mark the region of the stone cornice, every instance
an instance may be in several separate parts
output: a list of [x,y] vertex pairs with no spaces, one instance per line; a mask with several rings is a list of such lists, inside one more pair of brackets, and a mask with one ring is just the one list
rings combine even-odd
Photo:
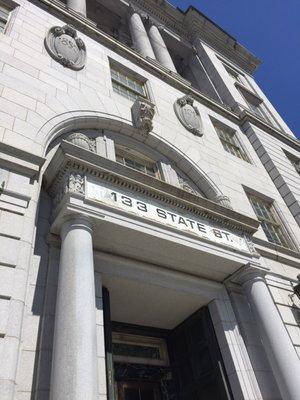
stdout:
[[191,6],[184,12],[178,8],[175,8],[166,2],[164,6],[161,6],[161,2],[157,2],[146,0],[133,0],[130,4],[136,4],[142,10],[152,16],[165,25],[167,29],[173,30],[188,41],[192,38],[196,36],[205,42],[217,51],[233,60],[242,68],[249,73],[253,73],[260,63],[260,60],[252,54],[245,48],[238,43],[236,39],[229,34],[194,7]]
[[[249,217],[226,208],[210,200],[196,196],[179,188],[151,177],[112,161],[89,151],[67,142],[63,141],[57,151],[44,174],[46,190],[51,190],[52,194],[59,192],[60,183],[63,182],[65,174],[69,171],[74,171],[80,175],[86,175],[112,183],[117,186],[122,186],[150,198],[155,199],[167,204],[188,212],[219,223],[229,228],[243,233],[249,238],[257,229],[259,225],[258,221]],[[79,186],[78,194],[83,194]]]
[[12,146],[2,142],[0,142],[0,165],[7,167],[13,171],[20,172],[32,178],[37,177],[40,170],[46,159],[18,148]]

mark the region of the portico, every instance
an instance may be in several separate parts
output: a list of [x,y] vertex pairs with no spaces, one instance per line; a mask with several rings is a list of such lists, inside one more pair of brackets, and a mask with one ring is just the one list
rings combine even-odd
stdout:
[[[205,309],[219,309],[214,303],[226,304],[234,315],[223,281],[227,279],[243,285],[246,294],[255,311],[265,341],[268,345],[272,369],[281,386],[289,389],[282,395],[284,399],[296,399],[298,382],[290,382],[290,376],[285,374],[287,358],[296,366],[298,361],[262,277],[267,271],[259,265],[258,255],[252,250],[250,238],[252,232],[256,230],[255,222],[241,216],[231,210],[213,204],[210,211],[194,213],[200,205],[193,204],[194,214],[190,209],[183,210],[187,200],[179,199],[173,204],[170,197],[168,207],[158,188],[145,188],[142,183],[129,181],[118,171],[108,170],[107,160],[98,159],[98,165],[93,165],[90,152],[64,141],[57,150],[45,174],[46,185],[54,198],[53,222],[50,234],[60,236],[61,246],[52,368],[51,389],[51,399],[80,399],[88,393],[90,399],[98,398],[99,385],[105,385],[109,398],[113,398],[115,390],[125,393],[127,383],[119,380],[120,367],[124,364],[115,363],[119,358],[104,348],[104,332],[112,332],[117,321],[119,331],[115,334],[127,338],[129,326],[133,326],[134,338],[140,337],[139,327],[149,327],[148,336],[155,335],[157,329],[168,333],[160,339],[177,337],[177,329],[183,334],[185,324],[193,324],[193,314],[205,322]],[[221,352],[216,359],[221,361],[219,372],[210,372],[218,382],[218,374],[223,377],[218,390],[226,397],[237,390],[237,385],[230,385],[238,376],[229,368],[237,356],[231,352],[229,358],[222,360],[221,354],[232,345],[223,341],[222,335],[216,327],[227,318],[224,313],[220,311],[211,313],[212,322],[215,326]],[[164,366],[173,370],[172,381],[175,385],[182,372],[174,367],[172,359],[177,351],[172,340],[172,357]],[[95,307],[95,298],[102,316],[104,304],[110,308],[109,317],[104,317],[104,323],[96,324]],[[158,208],[157,218],[144,216],[145,209],[149,210],[151,206]],[[91,191],[90,182],[100,188],[114,188],[113,192]],[[234,218],[216,218],[216,206],[219,212],[229,212]],[[133,390],[160,390],[151,386],[129,387]],[[280,345],[274,345],[274,332],[280,331]],[[191,228],[199,225],[201,229],[197,232],[185,225],[188,221],[195,221]],[[107,382],[103,384],[103,363],[106,359]],[[132,209],[133,199],[137,199],[140,215]],[[123,195],[125,200],[122,205],[116,203],[115,197]],[[103,303],[102,285],[109,294],[109,305],[107,296]],[[180,218],[185,218],[184,230],[177,224]],[[215,237],[204,234],[210,229],[218,233]],[[241,240],[227,244],[236,235]],[[240,351],[247,357],[246,348],[242,346]],[[113,368],[114,364],[117,369],[115,384]],[[102,359],[101,377],[97,372]],[[169,211],[171,220],[167,222],[165,217]],[[264,312],[267,304],[270,312]]]

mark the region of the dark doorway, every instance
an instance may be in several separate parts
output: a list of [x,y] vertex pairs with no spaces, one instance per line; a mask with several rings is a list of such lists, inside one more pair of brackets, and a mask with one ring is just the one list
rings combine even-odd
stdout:
[[139,381],[137,382],[118,382],[118,399],[121,400],[161,400],[160,393],[160,389],[158,383],[144,382]]
[[221,355],[208,308],[203,307],[170,332],[168,339],[169,355],[178,400],[230,400],[232,397]]
[[105,338],[107,371],[108,399],[113,400],[232,400],[233,398],[225,370],[208,307],[203,307],[196,312],[172,330],[154,328],[111,321],[109,310],[109,290],[103,289]]

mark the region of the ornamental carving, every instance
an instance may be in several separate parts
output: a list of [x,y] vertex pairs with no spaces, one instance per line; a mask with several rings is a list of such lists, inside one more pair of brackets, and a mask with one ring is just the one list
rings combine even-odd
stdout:
[[231,205],[229,197],[224,195],[218,195],[217,197],[216,195],[215,201],[219,204],[227,208],[232,209],[233,209]]
[[85,65],[86,53],[86,48],[84,43],[81,39],[77,37],[77,33],[75,29],[70,25],[66,25],[62,27],[57,26],[51,27],[47,34],[44,41],[45,47],[51,57],[55,60],[60,63],[64,66],[77,71],[82,69]]
[[181,98],[177,99],[174,104],[174,109],[177,117],[184,127],[198,137],[203,135],[202,128],[202,122],[201,117],[199,111],[197,107],[193,105],[194,99],[190,95],[186,95]]
[[133,124],[139,131],[143,135],[147,135],[153,129],[153,125],[152,121],[155,113],[154,104],[147,100],[143,98],[139,97],[135,101],[131,108],[132,114]]
[[75,170],[68,173],[60,180],[58,186],[57,184],[51,189],[50,193],[53,198],[53,205],[54,209],[59,205],[65,194],[72,192],[73,193],[83,195],[85,194],[85,175]]
[[90,138],[84,134],[79,132],[76,132],[69,135],[66,140],[78,146],[90,151],[95,152],[96,152],[96,141],[94,138]]

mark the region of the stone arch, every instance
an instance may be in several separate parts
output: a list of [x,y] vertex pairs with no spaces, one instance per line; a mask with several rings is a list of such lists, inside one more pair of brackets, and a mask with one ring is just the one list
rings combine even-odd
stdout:
[[166,157],[192,179],[195,184],[199,186],[208,199],[215,201],[230,208],[228,197],[227,199],[210,177],[191,159],[182,152],[176,145],[161,137],[153,131],[146,136],[141,135],[137,129],[133,127],[132,121],[118,116],[102,112],[92,111],[73,111],[60,114],[51,119],[38,131],[36,140],[44,147],[44,157],[52,141],[69,132],[84,130],[108,130],[123,134],[133,138],[158,151]]

